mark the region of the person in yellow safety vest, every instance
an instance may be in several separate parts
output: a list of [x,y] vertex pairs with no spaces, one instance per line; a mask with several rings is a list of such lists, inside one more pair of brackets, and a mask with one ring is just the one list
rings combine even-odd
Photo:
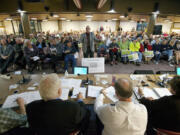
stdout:
[[142,54],[143,53],[139,52],[140,46],[140,42],[138,41],[136,40],[138,39],[134,40],[130,43],[129,48],[130,51],[132,51],[132,53],[138,53],[138,57],[139,57],[137,61],[136,60],[136,65],[139,66],[140,66],[140,64],[142,61]]

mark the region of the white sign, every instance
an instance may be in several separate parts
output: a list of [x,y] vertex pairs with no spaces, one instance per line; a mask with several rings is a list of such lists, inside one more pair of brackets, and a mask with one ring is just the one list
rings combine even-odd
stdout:
[[86,66],[90,69],[89,70],[88,69],[89,73],[104,73],[105,71],[105,67],[104,69],[105,65],[104,67],[105,63],[105,61],[103,57],[99,58],[82,58],[82,66]]

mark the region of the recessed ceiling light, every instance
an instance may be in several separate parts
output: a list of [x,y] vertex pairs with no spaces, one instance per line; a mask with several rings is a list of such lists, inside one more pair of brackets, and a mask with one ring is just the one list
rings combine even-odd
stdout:
[[119,20],[116,18],[111,19],[114,21]]
[[37,20],[37,18],[31,18],[31,20]]
[[13,19],[11,18],[6,18],[7,21],[11,21]]
[[87,18],[92,18],[94,16],[90,15],[86,15]]
[[119,17],[121,18],[125,18],[125,16],[123,15],[121,16]]
[[56,14],[55,14],[52,16],[56,18],[60,16]]
[[112,9],[106,12],[110,13],[115,13],[117,12],[113,9]]
[[62,20],[66,20],[66,18],[59,18]]

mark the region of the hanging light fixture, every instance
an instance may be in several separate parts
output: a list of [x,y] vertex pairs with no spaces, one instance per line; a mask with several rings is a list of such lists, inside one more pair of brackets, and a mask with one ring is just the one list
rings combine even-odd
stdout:
[[115,9],[114,8],[114,0],[111,0],[110,6],[110,10],[106,12],[111,13],[116,13]]

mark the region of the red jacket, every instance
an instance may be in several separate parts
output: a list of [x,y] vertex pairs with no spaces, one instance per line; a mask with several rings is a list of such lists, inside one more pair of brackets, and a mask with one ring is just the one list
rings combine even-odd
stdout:
[[[140,44],[140,49],[139,50],[140,52],[144,52],[145,50],[144,45]],[[147,44],[147,50],[150,51],[152,50],[152,46],[149,44]]]

